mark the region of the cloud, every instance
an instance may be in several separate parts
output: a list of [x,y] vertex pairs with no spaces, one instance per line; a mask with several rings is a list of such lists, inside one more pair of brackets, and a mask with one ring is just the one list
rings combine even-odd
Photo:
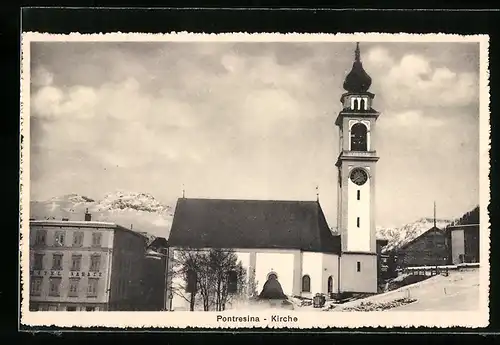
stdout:
[[391,108],[456,107],[466,106],[478,101],[478,84],[477,73],[453,71],[446,67],[446,61],[436,60],[432,61],[424,55],[411,53],[405,54],[398,59],[391,55],[387,49],[375,46],[367,55],[365,63],[367,70],[372,70],[377,73],[384,74],[383,78],[374,81],[379,84],[381,94]]
[[433,128],[445,126],[446,122],[441,118],[424,117],[423,110],[408,110],[399,113],[393,114],[389,113],[388,117],[390,118],[389,125],[396,128],[401,129],[419,128],[426,127],[433,127]]
[[[221,157],[237,153],[236,148],[248,151],[244,142],[253,141],[254,152],[248,152],[245,158],[241,152],[237,156],[250,161],[257,158],[257,152],[261,153],[271,149],[269,145],[276,145],[266,140],[276,137],[295,135],[305,121],[323,113],[313,109],[318,106],[309,99],[309,92],[320,92],[319,87],[311,83],[311,76],[307,67],[296,68],[294,73],[290,73],[289,69],[278,64],[272,55],[258,56],[250,60],[230,51],[220,54],[220,69],[212,70],[195,59],[178,61],[176,73],[151,79],[146,75],[124,73],[125,67],[114,66],[111,75],[116,76],[119,69],[126,78],[114,77],[97,85],[85,85],[59,86],[47,78],[34,89],[31,101],[32,116],[40,120],[41,134],[33,141],[36,146],[49,150],[68,151],[83,149],[95,160],[107,166],[139,168],[159,160],[186,164],[220,165]],[[125,61],[140,70],[139,62],[130,55]],[[54,75],[47,68],[43,67],[37,75]],[[152,92],[152,84],[158,88]]]
[[52,73],[47,70],[44,66],[40,66],[36,68],[32,74],[31,78],[31,82],[33,86],[37,87],[42,86],[47,86],[52,84],[54,79],[54,77]]
[[[315,199],[315,185],[320,184],[323,205],[330,221],[335,221],[336,172],[333,160],[338,153],[338,132],[333,122],[340,108],[343,78],[352,65],[352,46],[336,44],[300,44],[298,50],[287,44],[198,44],[194,43],[153,45],[137,44],[52,45],[44,43],[44,51],[33,58],[31,98],[32,134],[32,191],[37,199],[75,192],[99,198],[99,194],[118,188],[149,191],[162,200],[175,200],[184,183],[190,196],[244,198]],[[400,55],[396,46],[390,44],[363,51],[363,64],[373,79],[372,92],[376,93],[375,108],[381,111],[377,126],[376,147],[380,155],[378,197],[380,205],[391,204],[401,192],[404,198],[416,197],[414,204],[424,205],[435,187],[449,183],[443,193],[463,202],[470,200],[471,191],[454,189],[452,183],[470,186],[476,181],[477,149],[477,91],[476,76],[459,70],[461,54],[445,59],[424,49]],[[424,214],[412,205],[397,214],[389,214],[390,222],[409,221]],[[453,216],[465,210],[451,199],[446,207]],[[428,168],[438,166],[430,178]],[[394,182],[395,167],[400,181]],[[427,186],[427,181],[432,178],[434,182]]]

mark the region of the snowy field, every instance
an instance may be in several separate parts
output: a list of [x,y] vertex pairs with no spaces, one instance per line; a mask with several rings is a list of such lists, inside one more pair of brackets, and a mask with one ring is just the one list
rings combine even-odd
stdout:
[[399,307],[391,310],[400,311],[473,311],[479,309],[479,270],[473,271],[455,272],[448,277],[441,277],[447,279],[439,279],[435,282],[422,289],[417,289],[412,292],[412,297],[418,300],[414,303]]
[[[389,311],[473,311],[479,309],[479,268],[468,268],[470,269],[459,271],[450,271],[449,276],[438,275],[420,282],[400,288],[396,290],[362,299],[357,300],[342,304],[336,305],[334,309],[328,310],[342,312],[346,308],[355,308],[363,303],[384,304],[394,302],[395,300],[408,298],[416,300],[415,302],[386,310]],[[293,303],[290,305],[284,306],[277,302],[245,303],[233,305],[231,309],[235,310],[271,311],[275,312],[280,309],[309,312],[314,311],[320,312],[329,308],[329,301],[322,309],[309,306],[302,306],[298,305],[299,300],[294,299],[290,299]]]
[[439,275],[418,283],[406,286],[390,292],[343,304],[336,307],[333,311],[342,311],[343,308],[359,306],[362,302],[385,303],[404,298],[417,299],[413,303],[394,308],[388,310],[395,311],[473,311],[479,309],[479,269],[471,269],[473,270],[455,271],[451,271],[449,276],[445,276]]

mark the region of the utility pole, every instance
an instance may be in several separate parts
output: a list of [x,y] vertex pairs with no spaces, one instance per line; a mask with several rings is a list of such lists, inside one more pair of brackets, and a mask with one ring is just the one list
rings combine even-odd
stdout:
[[433,216],[434,223],[434,227],[436,227],[436,203],[434,200],[434,218]]

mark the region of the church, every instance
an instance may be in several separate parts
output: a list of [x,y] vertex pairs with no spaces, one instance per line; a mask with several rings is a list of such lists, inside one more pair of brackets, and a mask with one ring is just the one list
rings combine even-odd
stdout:
[[[319,201],[253,200],[207,199],[180,198],[177,203],[171,230],[168,241],[174,256],[176,251],[188,250],[205,250],[211,248],[230,248],[235,252],[247,272],[246,277],[252,277],[258,293],[262,291],[264,284],[271,280],[278,282],[284,294],[289,296],[312,297],[319,292],[328,296],[343,292],[358,293],[376,293],[378,269],[375,221],[375,190],[376,164],[379,159],[374,144],[375,124],[379,114],[372,106],[375,95],[368,91],[372,81],[362,66],[359,45],[357,43],[352,69],[346,77],[343,86],[346,92],[341,96],[342,109],[336,118],[335,125],[339,128],[340,150],[336,164],[338,171],[338,188],[337,233],[333,233],[327,222]],[[173,295],[172,307],[180,306],[188,299]]]

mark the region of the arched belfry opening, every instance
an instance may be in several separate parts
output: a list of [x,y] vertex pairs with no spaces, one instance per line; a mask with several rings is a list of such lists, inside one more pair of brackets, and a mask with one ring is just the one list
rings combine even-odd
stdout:
[[361,98],[360,101],[359,110],[366,110],[366,106],[367,100],[365,98]]
[[367,151],[368,149],[367,135],[368,133],[367,128],[364,124],[360,123],[355,123],[351,128],[351,151]]
[[352,101],[352,110],[358,110],[360,106],[359,102],[361,102],[356,98],[355,97]]

